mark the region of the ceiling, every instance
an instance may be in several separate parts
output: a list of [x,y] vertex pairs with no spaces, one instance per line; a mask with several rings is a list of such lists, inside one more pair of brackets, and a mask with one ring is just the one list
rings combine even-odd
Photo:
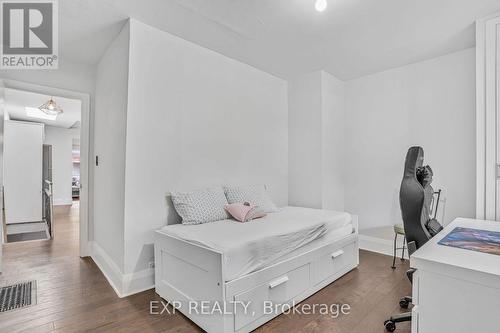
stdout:
[[121,28],[125,19],[131,17],[283,78],[287,78],[313,71],[323,69],[344,80],[351,79],[475,46],[474,20],[500,9],[500,0],[328,0],[328,8],[320,14],[314,10],[314,0],[88,0],[61,0],[59,4],[60,15],[61,55],[75,61],[95,64]]
[[37,108],[48,100],[51,96],[20,90],[8,88],[4,88],[5,95],[4,96],[5,109],[8,113],[11,119],[16,120],[29,121],[43,123],[47,125],[65,128],[76,128],[80,126],[81,112],[81,101],[56,96],[52,96],[58,105],[63,108],[63,113],[57,116],[56,120],[50,120],[35,118],[28,116],[25,107]]

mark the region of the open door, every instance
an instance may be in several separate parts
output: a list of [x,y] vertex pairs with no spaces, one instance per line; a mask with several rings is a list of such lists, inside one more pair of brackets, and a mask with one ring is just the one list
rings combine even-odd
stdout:
[[43,144],[42,171],[42,182],[43,196],[42,194],[43,202],[43,219],[47,224],[48,232],[50,238],[53,238],[54,227],[53,220],[53,193],[52,170],[52,145]]

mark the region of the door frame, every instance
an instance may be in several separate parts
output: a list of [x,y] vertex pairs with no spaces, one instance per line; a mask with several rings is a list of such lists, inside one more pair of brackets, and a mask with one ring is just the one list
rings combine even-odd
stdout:
[[90,160],[91,152],[90,139],[91,121],[90,112],[91,108],[90,101],[90,94],[81,92],[54,87],[40,85],[13,80],[0,78],[4,88],[9,88],[23,90],[47,95],[51,95],[80,100],[82,104],[81,109],[80,144],[80,182],[81,186],[80,193],[79,226],[79,257],[86,257],[91,255],[91,250],[89,244],[89,205],[90,201],[93,197],[91,185]]
[[497,144],[497,128],[500,129],[497,106],[500,102],[497,97],[498,93],[497,86],[500,78],[497,74],[499,69],[497,62],[499,49],[497,44],[498,38],[497,33],[500,28],[500,11],[476,21],[476,219],[498,220],[500,211],[497,207],[497,194],[500,189],[497,176],[497,167],[500,148]]

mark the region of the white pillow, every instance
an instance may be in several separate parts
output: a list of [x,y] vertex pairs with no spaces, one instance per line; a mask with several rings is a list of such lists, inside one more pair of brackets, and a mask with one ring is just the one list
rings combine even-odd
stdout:
[[266,189],[265,185],[251,185],[249,186],[244,186],[226,187],[224,188],[228,203],[230,204],[237,203],[242,203],[247,202],[253,205],[257,206],[266,213],[278,212],[278,209],[272,201]]
[[171,193],[171,196],[175,209],[182,219],[182,224],[199,224],[228,219],[229,215],[223,207],[228,203],[222,187],[215,187],[191,192],[175,192]]

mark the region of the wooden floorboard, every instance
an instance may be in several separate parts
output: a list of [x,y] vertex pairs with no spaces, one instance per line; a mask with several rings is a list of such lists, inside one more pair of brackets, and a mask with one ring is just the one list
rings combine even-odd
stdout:
[[[121,299],[117,297],[114,291],[93,261],[89,258],[78,258],[78,209],[77,205],[66,214],[57,214],[55,224],[55,239],[47,241],[35,241],[5,244],[3,250],[3,272],[0,276],[0,287],[17,281],[38,280],[38,303],[33,306],[0,314],[0,332],[153,332],[178,333],[201,332],[201,330],[180,313],[159,315],[150,315],[149,310],[150,301],[161,299],[151,290]],[[399,262],[396,270],[390,269],[391,258],[383,255],[361,250],[359,267],[302,302],[309,304],[349,304],[351,309],[349,314],[333,318],[329,315],[311,315],[283,314],[254,331],[260,333],[275,332],[282,333],[299,332],[380,333],[384,333],[383,321],[391,314],[401,312],[398,303],[400,297],[410,293],[411,287],[404,273],[408,267],[408,262]],[[410,333],[410,323],[398,324],[397,333]]]

